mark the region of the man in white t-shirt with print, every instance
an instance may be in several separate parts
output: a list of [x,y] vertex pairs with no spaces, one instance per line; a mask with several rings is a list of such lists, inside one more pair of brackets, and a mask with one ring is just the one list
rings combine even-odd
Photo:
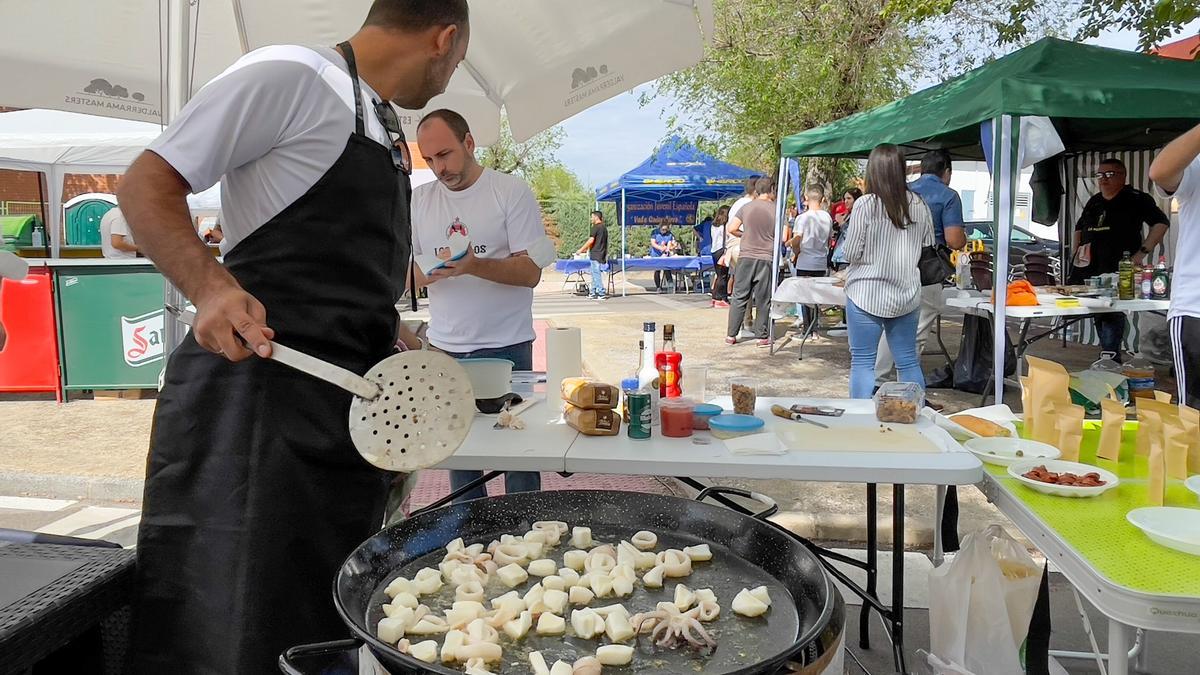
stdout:
[[1150,166],[1150,177],[1165,195],[1174,197],[1180,205],[1177,241],[1173,257],[1174,267],[1170,290],[1171,295],[1169,317],[1179,401],[1193,408],[1200,408],[1200,267],[1194,261],[1200,258],[1200,124],[1168,144]]
[[[832,217],[824,208],[824,187],[814,184],[806,187],[804,194],[806,210],[797,215],[793,229],[793,236],[787,243],[796,255],[795,267],[797,276],[804,277],[825,277],[828,272],[828,243],[832,227]],[[803,306],[802,315],[806,325],[817,318],[809,306]]]
[[[466,256],[426,276],[416,270],[418,285],[428,285],[431,318],[428,333],[430,345],[456,358],[503,358],[512,361],[516,370],[531,370],[534,333],[532,313],[533,289],[540,281],[542,267],[554,259],[553,248],[545,234],[540,208],[532,191],[521,178],[483,167],[474,159],[475,144],[466,121],[460,114],[446,109],[430,112],[418,125],[417,140],[422,155],[439,180],[414,189],[412,201],[414,254],[448,258],[456,240],[470,243]],[[512,472],[506,475],[507,492],[535,491],[541,488],[538,472]],[[451,487],[456,490],[480,477],[481,471],[451,471]],[[487,496],[483,485],[459,497],[463,500]]]
[[132,259],[137,257],[138,249],[124,215],[119,207],[112,207],[102,217],[100,227],[100,240],[103,257],[109,259]]

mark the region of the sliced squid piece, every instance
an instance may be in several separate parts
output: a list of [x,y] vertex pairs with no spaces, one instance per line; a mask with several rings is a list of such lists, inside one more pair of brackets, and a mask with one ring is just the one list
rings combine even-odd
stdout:
[[758,599],[769,607],[771,605],[771,601],[767,587],[763,585],[750,590],[749,592]]
[[609,596],[613,590],[613,580],[608,575],[597,575],[593,574],[591,577],[591,588],[597,598],[603,598]]
[[605,633],[612,642],[623,642],[635,637],[635,631],[627,615],[620,612],[611,612],[605,619]]
[[532,561],[542,558],[546,547],[544,543],[540,542],[526,542],[521,545],[525,548],[527,558]]
[[467,661],[465,665],[464,675],[497,675],[486,667],[486,662],[484,659],[476,658]]
[[684,612],[690,609],[696,601],[696,594],[683,584],[679,584],[675,587],[674,598],[674,605],[680,612]]
[[477,581],[472,581],[458,586],[455,590],[455,599],[461,601],[475,601],[482,602],[485,598],[485,593],[482,584]]
[[618,562],[615,556],[609,555],[608,551],[594,551],[589,553],[584,563],[584,568],[587,573],[608,573],[617,566]]
[[432,568],[422,568],[413,579],[414,595],[431,595],[437,592],[443,586],[442,575],[440,570]]
[[449,626],[443,618],[431,615],[423,618],[410,628],[406,632],[411,635],[431,635],[448,632]]
[[552,613],[546,612],[539,617],[537,622],[536,631],[539,635],[547,636],[560,635],[565,632],[566,621],[562,617]]
[[685,577],[691,574],[692,570],[691,559],[682,551],[675,549],[669,549],[658,554],[657,560],[658,564],[664,567],[664,575],[669,578],[674,578]]
[[567,592],[560,590],[555,590],[551,589],[544,592],[542,600],[543,606],[550,612],[557,614],[562,615],[566,609],[569,597]]
[[769,609],[769,605],[765,603],[748,589],[744,589],[737,594],[732,602],[732,608],[735,613],[748,617],[757,617],[762,615]]
[[601,675],[602,671],[602,664],[593,656],[579,658],[572,666],[572,675]]
[[627,665],[632,662],[634,651],[633,647],[624,645],[606,645],[598,648],[596,652],[596,657],[602,665],[611,666],[620,666]]
[[514,599],[519,600],[521,599],[521,594],[517,591],[513,590],[491,599],[490,604],[494,609],[498,608],[506,602]]
[[489,575],[474,565],[466,565],[464,564],[452,570],[450,574],[449,583],[454,586],[459,586],[475,582],[485,586],[489,579]]
[[515,544],[503,544],[497,547],[492,554],[494,561],[502,567],[514,564],[524,567],[529,564],[528,550],[526,545],[513,543]]
[[666,569],[665,565],[657,565],[643,576],[643,584],[648,588],[662,588]]
[[574,634],[581,639],[592,639],[599,635],[604,633],[606,629],[606,620],[592,609],[576,609],[571,614],[571,623]]
[[418,599],[413,593],[404,592],[395,596],[390,604],[395,607],[406,607],[411,609],[415,609],[420,604]]
[[414,589],[412,580],[402,577],[398,577],[389,583],[384,592],[389,598],[393,598],[402,593],[406,593],[413,594]]
[[557,660],[550,669],[550,675],[573,675],[573,668],[571,664],[561,660]]
[[466,631],[468,638],[468,643],[483,642],[488,642],[499,643],[499,632],[487,622],[481,618],[471,622]]
[[588,556],[587,551],[581,550],[570,550],[565,553],[563,557],[563,562],[566,567],[578,572],[584,572],[585,566]]
[[694,562],[699,562],[710,561],[713,557],[709,544],[701,544],[696,546],[684,547],[683,552]]
[[408,653],[415,658],[426,663],[434,663],[438,658],[438,643],[433,640],[427,640],[410,645]]
[[541,652],[537,651],[529,652],[529,658],[532,674],[533,675],[550,675],[550,671]]
[[590,527],[575,527],[572,531],[571,543],[575,548],[582,549],[590,548],[593,544],[592,533]]
[[648,551],[653,549],[657,546],[658,539],[657,535],[649,531],[643,530],[634,534],[630,540],[633,546],[643,551]]
[[442,662],[447,663],[452,663],[458,660],[458,652],[466,643],[467,638],[466,633],[460,630],[452,630],[447,633],[443,642],[440,654]]
[[530,575],[541,577],[548,577],[556,574],[558,568],[556,562],[551,559],[538,559],[529,563],[527,570]]
[[561,535],[567,534],[570,530],[568,524],[562,521],[538,521],[533,523],[532,528],[535,530],[555,530]]
[[594,609],[595,612],[603,617],[607,618],[610,614],[617,613],[621,614],[627,617],[630,615],[628,610],[623,604],[613,604],[595,608]]
[[500,568],[497,573],[498,578],[508,587],[512,588],[525,582],[528,578],[528,574],[525,569],[516,563],[512,563]]
[[409,627],[407,619],[398,617],[385,617],[379,621],[377,628],[377,635],[380,640],[389,644],[395,645],[404,637],[406,632]]
[[472,557],[477,557],[482,554],[485,550],[485,546],[481,543],[476,543],[466,547],[465,552],[468,555]]
[[547,544],[547,531],[537,530],[531,530],[522,535],[521,540],[526,543],[538,543]]
[[459,537],[448,543],[445,547],[448,554],[452,554],[465,551],[466,547],[463,538]]
[[579,585],[580,575],[578,572],[568,567],[563,567],[558,570],[558,575],[564,580],[564,584],[566,589]]
[[526,610],[521,612],[518,618],[509,621],[503,624],[503,630],[506,635],[514,640],[523,639],[532,627],[533,623],[532,613]]
[[595,594],[590,588],[581,586],[572,586],[569,592],[569,602],[573,605],[582,606],[586,606],[595,598]]
[[539,585],[535,585],[527,592],[523,598],[526,603],[528,609],[533,613],[535,617],[546,611],[543,601],[545,593],[545,589]]
[[491,642],[472,642],[467,642],[469,643],[456,650],[456,659],[454,660],[465,662],[475,659],[480,659],[486,662],[498,662],[502,660],[503,656],[503,651],[499,644]]
[[567,587],[566,583],[562,577],[556,573],[550,575],[544,576],[540,582],[543,588],[547,590],[555,590],[566,591]]

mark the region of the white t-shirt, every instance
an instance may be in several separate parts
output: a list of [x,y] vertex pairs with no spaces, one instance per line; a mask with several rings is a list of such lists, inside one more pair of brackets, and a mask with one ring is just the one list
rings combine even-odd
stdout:
[[731,222],[735,218],[742,207],[754,200],[754,198],[747,196],[743,196],[734,202],[730,208],[729,215],[729,221]]
[[710,226],[711,240],[710,249],[715,252],[723,249],[725,245],[727,222],[726,225],[721,226],[714,224]]
[[[1173,195],[1180,205],[1177,240],[1173,262],[1174,268],[1171,283],[1170,317],[1181,316],[1200,318],[1200,266],[1193,262],[1200,258],[1200,156],[1185,169],[1181,183]],[[1160,193],[1169,196],[1165,192],[1160,189]]]
[[[283,45],[265,47],[248,53],[197,92],[178,117],[149,147],[178,171],[196,193],[222,181],[222,254],[227,254],[236,245],[306,193],[324,175],[342,153],[355,127],[353,88],[344,59],[333,48]],[[389,148],[393,142],[375,114],[372,103],[379,96],[360,78],[366,134]]]
[[135,243],[126,220],[117,206],[108,210],[101,219],[100,230],[100,239],[103,257],[110,259],[128,259],[137,258],[136,253],[120,250],[114,247],[111,242],[111,234],[123,235],[130,244]]
[[829,248],[828,244],[832,227],[832,219],[829,213],[823,210],[810,210],[800,214],[796,219],[793,231],[793,236],[801,236],[800,249],[796,264],[797,270],[810,271],[824,271],[828,269],[828,257]]
[[[415,255],[438,254],[438,249],[446,246],[451,235],[467,236],[478,258],[506,259],[517,251],[528,251],[546,238],[540,207],[531,189],[521,178],[485,168],[479,180],[462,191],[451,191],[438,180],[415,188],[412,199],[413,245]],[[428,335],[433,345],[446,351],[462,353],[483,349],[506,347],[535,339],[532,314],[533,289],[504,285],[473,276],[461,276],[437,281],[428,287],[431,319]]]

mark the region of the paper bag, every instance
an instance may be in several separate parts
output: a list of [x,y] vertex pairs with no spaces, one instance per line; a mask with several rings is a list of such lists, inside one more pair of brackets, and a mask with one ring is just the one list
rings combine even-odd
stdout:
[[1156,390],[1153,392],[1154,398],[1157,402],[1166,403],[1171,403],[1172,397],[1171,393]]
[[[1147,504],[1154,506],[1162,506],[1165,498],[1165,474],[1166,470],[1163,446],[1161,439],[1157,442],[1151,444],[1149,455],[1149,471],[1147,483]],[[1156,419],[1158,414],[1150,413]]]
[[1033,430],[1027,434],[1032,439],[1052,445],[1058,442],[1057,425],[1053,407],[1057,402],[1067,406],[1071,403],[1069,390],[1070,376],[1061,364],[1027,355],[1029,374],[1026,380],[1031,391],[1029,404],[1033,414]]
[[1180,405],[1179,410],[1180,420],[1185,429],[1189,445],[1188,452],[1188,466],[1190,473],[1200,474],[1200,410]]
[[1126,413],[1124,404],[1111,398],[1107,398],[1101,401],[1101,410],[1102,418],[1100,435],[1097,450],[1097,459],[1103,459],[1113,461],[1119,461],[1120,450],[1123,426],[1126,419]]
[[1086,411],[1081,405],[1060,405],[1055,407],[1057,414],[1056,427],[1058,434],[1057,446],[1061,452],[1061,459],[1073,462],[1079,461],[1079,451],[1083,430],[1082,426]]
[[1170,479],[1185,480],[1188,476],[1187,466],[1189,446],[1186,429],[1178,416],[1173,416],[1163,420],[1163,447],[1165,458],[1166,476]]
[[1031,384],[1027,377],[1022,376],[1018,378],[1021,389],[1021,395],[1023,426],[1025,437],[1032,438],[1034,430],[1034,425],[1032,405],[1032,393]]
[[1138,426],[1135,439],[1136,455],[1141,456],[1149,456],[1153,445],[1161,446],[1161,415],[1156,411],[1152,411],[1148,407],[1139,405],[1137,412]]

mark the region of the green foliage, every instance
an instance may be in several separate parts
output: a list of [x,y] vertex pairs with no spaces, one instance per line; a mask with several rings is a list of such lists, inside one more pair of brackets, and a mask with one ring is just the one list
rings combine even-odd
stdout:
[[526,176],[535,195],[540,201],[545,200],[566,198],[589,199],[589,191],[577,177],[565,167],[556,163],[543,165]]
[[558,164],[555,154],[562,144],[566,132],[561,127],[556,126],[538,134],[524,143],[516,143],[512,137],[510,127],[506,116],[502,116],[500,133],[497,142],[486,148],[477,148],[476,159],[484,166],[505,173],[514,173],[529,179],[539,171],[550,165]]

